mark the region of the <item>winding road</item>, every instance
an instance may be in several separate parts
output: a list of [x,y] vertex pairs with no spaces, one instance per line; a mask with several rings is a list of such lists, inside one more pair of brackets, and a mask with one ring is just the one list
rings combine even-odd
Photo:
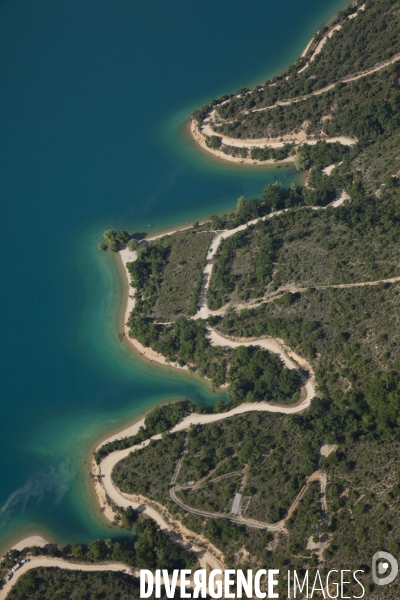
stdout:
[[[217,149],[207,147],[205,136],[210,136],[217,135],[221,140],[222,144],[239,148],[263,147],[266,145],[271,148],[279,148],[292,139],[297,146],[305,143],[311,145],[316,144],[319,140],[307,137],[304,132],[300,135],[295,133],[286,135],[286,141],[279,141],[275,138],[263,138],[245,139],[231,138],[223,134],[214,131],[213,126],[217,117],[221,122],[225,122],[217,113],[214,107],[205,118],[200,128],[196,121],[192,120],[191,130],[193,137],[202,148],[212,153],[217,157],[232,161],[239,163],[265,164],[269,162],[280,162],[275,160],[264,161],[260,161],[249,158],[243,158],[231,156],[223,153]],[[255,109],[247,110],[242,110],[241,114],[246,114],[271,110],[279,106],[286,106],[304,101],[332,90],[336,85],[342,83],[346,84],[368,76],[384,69],[400,60],[400,52],[388,60],[378,63],[374,67],[343,78],[318,90],[308,94],[285,100],[280,100],[272,105]],[[321,138],[328,142],[333,142],[337,141],[345,145],[353,146],[358,140],[348,136],[338,136],[330,138]],[[292,156],[282,162],[294,161]],[[311,63],[308,63],[302,70],[307,67]],[[230,101],[221,102],[221,105]],[[326,42],[327,37],[323,38]]]
[[[182,531],[176,532],[170,522],[167,522],[161,506],[143,497],[122,492],[112,481],[112,471],[117,463],[128,456],[129,454],[145,447],[153,440],[161,439],[161,434],[158,434],[140,444],[110,454],[101,462],[98,472],[101,476],[101,482],[108,497],[117,505],[126,508],[130,506],[156,521],[160,528],[174,535],[182,536]],[[325,497],[326,477],[324,473],[317,471],[310,476],[291,506],[285,519],[273,524],[262,522],[252,519],[194,509],[186,505],[176,494],[176,483],[182,463],[183,454],[178,461],[171,480],[170,495],[172,500],[187,512],[207,518],[227,518],[233,522],[255,528],[273,531],[278,531],[283,529],[286,521],[294,512],[305,493],[310,482],[319,479],[321,483],[321,498]],[[296,407],[273,407],[266,403],[254,403],[240,406],[233,410],[225,413],[206,415],[191,414],[171,429],[171,433],[178,431],[188,430],[191,425],[212,423],[229,418],[235,415],[253,411],[271,411],[271,408],[276,408],[272,412],[284,412],[288,414],[304,409],[303,405]],[[215,561],[215,557],[207,550],[200,558],[200,562],[211,564]],[[193,546],[194,551],[201,552],[201,548]],[[326,503],[323,507],[323,515],[326,515]],[[122,437],[124,432],[120,432]]]
[[[170,484],[169,492],[171,500],[184,510],[192,514],[206,518],[228,519],[232,522],[252,528],[273,531],[279,531],[283,529],[286,521],[293,513],[306,492],[310,482],[319,479],[321,483],[321,501],[325,497],[326,475],[318,470],[309,477],[289,509],[286,517],[278,522],[273,524],[263,522],[253,519],[235,515],[208,511],[191,507],[184,503],[177,493],[186,487],[176,485],[178,479],[186,448],[186,444],[176,465]],[[326,504],[322,504],[322,515],[324,519],[327,513]],[[214,481],[230,476],[232,473],[216,478]],[[192,489],[196,488],[195,484]]]
[[107,571],[119,572],[124,571],[131,575],[139,576],[139,572],[134,570],[122,563],[87,564],[73,563],[61,559],[46,557],[31,557],[29,563],[25,563],[19,570],[14,573],[13,577],[10,581],[5,583],[3,589],[0,590],[0,600],[5,600],[9,592],[23,575],[29,571],[29,570],[41,567],[54,567],[76,571],[86,571],[90,572]]

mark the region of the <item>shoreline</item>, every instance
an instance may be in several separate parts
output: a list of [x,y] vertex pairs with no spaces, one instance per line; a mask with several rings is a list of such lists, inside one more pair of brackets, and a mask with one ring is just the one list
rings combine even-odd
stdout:
[[[330,138],[326,136],[321,136],[320,139],[315,138],[307,138],[304,131],[297,134],[284,134],[289,139],[281,142],[275,138],[257,138],[253,140],[249,139],[245,140],[227,137],[218,133],[214,133],[210,125],[211,117],[209,117],[209,122],[204,126],[210,129],[209,133],[222,139],[222,144],[233,146],[239,148],[262,148],[266,147],[271,148],[282,148],[287,143],[294,143],[294,151],[303,144],[314,145],[321,141],[325,141],[329,143],[338,141],[344,145],[353,146],[358,141],[354,138],[346,136],[337,136]],[[219,159],[245,165],[274,167],[279,168],[284,165],[294,164],[295,155],[291,155],[282,160],[268,159],[264,161],[256,160],[248,157],[244,158],[227,155],[220,150],[209,148],[206,143],[205,134],[202,133],[196,120],[190,117],[188,125],[191,138],[198,147]],[[292,139],[297,136],[298,139]]]
[[197,123],[194,119],[190,118],[187,124],[187,129],[191,139],[197,147],[199,147],[204,151],[218,159],[245,165],[258,167],[263,166],[271,168],[275,166],[277,168],[283,165],[289,165],[294,163],[294,156],[287,157],[286,159],[279,161],[272,159],[268,159],[264,161],[255,160],[248,157],[245,158],[228,155],[219,150],[215,150],[208,147],[206,144],[204,135],[200,131]]
[[[129,336],[129,329],[126,324],[135,305],[134,298],[131,298],[130,290],[135,291],[130,285],[130,274],[125,264],[131,260],[136,260],[136,252],[131,252],[126,248],[118,252],[118,262],[123,271],[124,291],[125,300],[121,312],[120,323],[120,327],[124,334],[122,341],[129,351],[143,360],[152,363],[157,363],[157,367],[166,369],[172,372],[170,369],[176,369],[182,371],[186,371],[191,377],[195,377],[202,383],[212,388],[212,383],[206,378],[202,378],[195,373],[190,372],[187,365],[181,366],[176,362],[170,362],[162,355],[150,348],[145,347],[137,340]],[[162,234],[147,238],[146,241],[152,241],[161,237],[173,234],[183,229],[175,229]],[[224,393],[227,386],[225,383],[222,387],[213,388],[215,391],[219,390]],[[193,226],[183,228],[188,229]]]
[[[123,342],[135,354],[139,354],[142,359],[152,362],[157,362],[157,368],[164,367],[175,369],[175,368],[187,370],[187,367],[181,367],[172,363],[167,363],[163,356],[150,349],[145,348],[138,342],[129,337],[127,332],[126,321],[133,307],[129,297],[130,287],[129,273],[126,268],[121,255],[118,260],[118,263],[121,259],[121,265],[125,272],[126,276],[124,279],[127,290],[123,292],[124,296],[123,308],[121,311],[121,322],[124,318],[123,326],[123,330],[125,334]],[[222,153],[220,159],[228,162],[243,163],[253,166],[277,167],[281,165],[288,166],[294,162],[294,158],[289,158],[282,161],[275,161],[271,159],[267,161],[254,161],[251,159],[244,159],[227,155]],[[122,433],[126,435],[133,435],[144,422],[144,416],[135,417],[128,427],[119,428],[113,433],[101,438],[101,442],[94,442],[97,444],[96,449],[108,441],[119,438]],[[34,534],[24,537],[19,537],[18,541],[8,548],[20,549],[23,544],[28,545],[46,545],[52,542],[39,534]],[[179,227],[175,230],[166,232],[157,230],[155,235],[145,239],[153,239],[187,229],[191,226],[186,227]],[[200,147],[210,155],[216,157],[216,153],[205,146]],[[90,478],[90,489],[97,495],[94,489],[96,485],[94,480]],[[310,47],[316,35],[314,35],[307,46],[306,51]],[[196,145],[198,144],[193,133],[191,137]],[[208,381],[198,378],[207,385]],[[93,458],[93,446],[90,453]],[[188,123],[189,130],[191,131],[191,125]],[[92,463],[89,459],[88,464]],[[154,358],[150,356],[154,354]]]

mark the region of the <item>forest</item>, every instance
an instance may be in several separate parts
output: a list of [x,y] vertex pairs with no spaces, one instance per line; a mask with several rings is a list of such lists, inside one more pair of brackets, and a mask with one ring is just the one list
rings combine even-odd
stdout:
[[209,378],[215,387],[219,387],[226,383],[230,383],[227,394],[235,406],[244,401],[250,402],[263,400],[283,404],[297,402],[300,388],[300,381],[297,371],[288,370],[276,355],[262,349],[241,347],[237,348],[226,348],[211,345],[207,335],[207,324],[202,320],[191,320],[180,318],[171,325],[156,324],[149,319],[131,315],[128,324],[130,328],[130,335],[141,342],[145,346],[149,346],[164,356],[170,361],[175,361],[181,366],[188,366],[189,371],[195,372],[200,376]]
[[[221,142],[221,133],[237,138],[278,137],[303,131],[317,143],[297,146],[293,163],[303,178],[303,184],[286,188],[278,183],[266,186],[260,198],[239,198],[235,210],[223,215],[211,215],[208,222],[170,240],[148,245],[131,273],[138,305],[128,320],[130,335],[175,363],[209,379],[214,386],[230,385],[213,410],[222,411],[247,401],[294,402],[299,398],[299,375],[285,369],[275,356],[254,347],[231,349],[210,345],[208,335],[210,326],[226,337],[253,338],[268,336],[281,339],[293,351],[310,362],[316,376],[317,394],[306,413],[287,417],[255,413],[169,435],[126,458],[114,471],[115,483],[129,491],[137,491],[162,503],[190,529],[204,535],[224,552],[227,565],[244,568],[272,561],[279,568],[311,569],[360,568],[366,571],[365,586],[375,600],[398,600],[400,587],[396,582],[384,593],[373,586],[368,565],[376,548],[399,554],[400,475],[396,460],[400,435],[400,272],[399,264],[400,222],[400,66],[398,62],[346,84],[342,79],[369,69],[400,52],[399,0],[366,0],[365,10],[349,5],[330,26],[341,26],[325,44],[321,53],[300,73],[311,53],[277,77],[251,90],[243,88],[215,99],[192,115],[200,123],[215,107],[218,124],[208,144],[228,154],[260,160],[275,159],[277,154],[266,147],[245,152]],[[283,518],[306,478],[319,469],[327,474],[328,519],[322,521],[319,482],[313,482],[280,534],[254,530],[228,521],[235,492],[244,496],[243,511],[249,516],[266,521]],[[206,321],[190,319],[198,307],[201,274],[214,234],[262,217],[258,222],[223,240],[215,255],[207,302],[209,308],[220,312]],[[226,519],[204,519],[178,508],[167,493],[175,464],[184,452],[178,484],[185,487],[177,492],[187,505],[228,515]],[[167,430],[191,407],[179,407],[154,417],[146,434]],[[277,105],[277,101],[304,96],[334,83],[330,90],[291,104]],[[324,141],[323,137],[341,135],[355,137],[353,147]],[[349,198],[340,207],[330,205],[343,190]],[[319,452],[324,443],[336,448],[327,458]],[[308,544],[324,542],[319,558]],[[330,29],[326,27],[317,33],[314,44]],[[295,151],[288,143],[281,153]]]
[[[398,261],[399,221],[398,183],[393,179],[378,198],[370,197],[354,186],[351,190],[352,202],[341,207],[318,211],[299,206],[296,211],[288,211],[250,226],[242,231],[222,241],[216,254],[207,299],[208,305],[213,311],[231,302],[234,309],[235,304],[249,299],[266,297],[287,287],[293,290],[310,287],[326,286],[382,280],[400,276]],[[277,197],[283,188],[275,186],[266,188],[263,196],[271,202],[281,202],[272,198],[275,193]],[[332,189],[340,182],[333,173],[328,179]],[[240,210],[247,211],[247,204],[244,199],[239,202]],[[290,194],[296,194],[296,189],[291,189]]]
[[[136,451],[118,463],[113,472],[113,480],[120,489],[128,493],[139,493],[166,506],[170,512],[195,531],[203,534],[226,554],[228,565],[245,569],[249,559],[236,553],[242,546],[251,552],[251,560],[260,565],[271,555],[266,547],[273,537],[269,532],[251,529],[229,522],[228,518],[203,520],[182,510],[169,497],[170,482],[177,462],[186,445],[178,484],[202,481],[201,488],[179,492],[184,502],[190,506],[229,514],[234,494],[240,490],[244,498],[243,514],[247,517],[273,523],[287,516],[287,512],[301,488],[305,485],[307,477],[318,467],[320,458],[318,441],[311,432],[304,432],[294,425],[292,420],[284,416],[262,413],[249,413],[204,426],[192,426],[189,431],[166,435],[160,440],[153,441],[145,448]],[[307,496],[305,503],[312,506],[307,525],[292,520],[290,529],[291,535],[298,536],[298,541],[292,542],[301,548],[306,544],[321,516],[319,500],[312,494],[311,499]],[[212,481],[221,477],[225,477],[220,483]],[[301,503],[298,510],[304,510]]]
[[263,85],[257,85],[251,90],[242,87],[233,94],[220,96],[192,114],[199,124],[214,107],[224,119],[233,119],[243,110],[249,111],[276,104],[278,101],[305,96],[332,84],[338,84],[342,79],[358,73],[363,73],[383,62],[389,60],[400,52],[400,43],[398,33],[400,26],[400,19],[397,0],[366,0],[364,10],[359,10],[355,19],[346,18],[354,8],[350,7],[339,13],[331,24],[316,34],[316,40],[337,24],[341,25],[340,30],[327,40],[322,50],[304,71],[299,72],[307,61],[307,57],[301,58],[284,72],[269,80]]

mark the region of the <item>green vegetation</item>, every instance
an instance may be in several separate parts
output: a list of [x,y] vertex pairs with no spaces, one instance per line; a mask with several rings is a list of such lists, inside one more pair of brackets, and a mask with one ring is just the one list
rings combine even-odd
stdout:
[[126,264],[131,276],[132,285],[135,289],[136,306],[132,314],[150,316],[160,319],[175,320],[180,315],[190,315],[195,314],[202,281],[202,274],[208,249],[214,234],[199,228],[193,228],[186,231],[163,237],[139,248],[137,261]]
[[217,136],[213,135],[215,136],[207,136],[205,137],[206,143],[207,146],[213,149],[220,149],[221,145],[221,138]]
[[[18,582],[10,591],[7,598],[11,600],[56,600],[68,600],[72,598],[82,600],[139,600],[140,596],[139,580],[125,573],[117,572],[94,572],[72,571],[53,567],[49,568],[41,567],[30,571],[23,575]],[[167,598],[164,588],[162,588],[162,600]],[[174,597],[180,598],[179,587]],[[156,597],[152,594],[151,599]]]
[[[170,573],[173,569],[196,568],[197,558],[193,552],[185,550],[173,541],[152,520],[145,518],[137,519],[137,515],[132,508],[122,512],[122,523],[133,531],[135,537],[131,536],[128,541],[96,540],[88,544],[72,544],[60,549],[55,544],[44,548],[33,547],[30,549],[32,556],[47,555],[76,563],[96,564],[104,562],[120,562],[130,567],[152,569],[167,569]],[[120,599],[138,597],[138,580],[119,572],[92,572],[72,571],[55,568],[38,568],[26,573],[12,590],[7,597],[17,599],[36,598],[53,600],[56,589],[58,598],[79,598],[91,600],[95,598]],[[0,569],[3,576],[10,570],[22,553],[12,550],[5,557],[0,565]],[[85,595],[87,591],[86,586],[91,582],[90,595]]]
[[[368,565],[377,547],[386,549],[397,557],[400,551],[400,475],[397,458],[400,449],[399,442],[384,443],[360,441],[357,445],[350,443],[345,443],[339,452],[331,455],[325,462],[331,476],[331,483],[328,489],[328,502],[331,518],[327,531],[332,537],[330,545],[324,553],[327,568],[344,569],[344,564],[364,565]],[[398,598],[400,585],[397,583],[390,586],[390,594],[384,598]]]
[[[212,105],[220,116],[226,119],[234,119],[241,110],[251,110],[273,105],[278,101],[303,96],[323,88],[332,83],[336,83],[349,76],[364,72],[378,64],[390,59],[400,52],[400,44],[398,34],[400,23],[397,0],[367,0],[365,11],[360,11],[355,19],[347,19],[347,11],[340,13],[332,25],[341,23],[342,27],[325,44],[322,50],[301,74],[297,71],[306,61],[301,59],[282,74],[267,81],[264,86],[258,86],[251,91],[239,91],[225,103],[215,100],[196,114],[199,122],[204,119]],[[319,38],[325,32],[321,30]],[[253,137],[246,134],[241,137]],[[307,112],[303,117],[308,118]]]
[[136,525],[134,530],[138,535],[138,540],[135,544],[136,564],[138,568],[155,569],[166,569],[170,571],[174,569],[195,569],[199,566],[196,556],[192,551],[186,550],[171,540],[165,532],[160,530],[158,526],[150,519],[144,519]]
[[[187,436],[187,446],[179,476],[178,483],[185,485],[190,481],[204,480],[202,487],[186,493],[179,492],[187,505],[208,510],[229,513],[235,492],[239,492],[243,495],[241,515],[269,523],[274,523],[285,517],[289,508],[309,476],[318,466],[319,451],[318,444],[308,435],[293,430],[290,420],[280,415],[270,415],[263,413],[250,413],[205,426],[197,426],[190,429]],[[213,480],[232,472],[232,476],[214,484]]]
[[131,453],[125,458],[118,462],[114,468],[112,474],[113,481],[123,492],[141,494],[149,498],[163,503],[167,500],[169,486],[175,467],[181,453],[186,434],[185,432],[170,434],[164,434],[161,440],[152,440],[148,446]]
[[247,310],[227,315],[220,325],[223,332],[232,335],[247,337],[265,335],[283,338],[287,344],[301,355],[312,361],[321,393],[330,396],[339,390],[351,389],[364,393],[369,389],[377,374],[390,370],[397,371],[400,367],[399,346],[400,283],[342,289],[310,290],[302,294],[290,295],[287,302],[282,299],[267,303],[253,310]]
[[217,512],[223,514],[227,514],[231,511],[233,498],[235,494],[240,488],[242,476],[238,475],[233,475],[225,478],[220,481],[209,480],[202,486],[193,490],[187,489],[180,490],[178,495],[186,505],[195,508],[205,510],[209,512]]
[[246,148],[237,147],[229,145],[223,144],[220,148],[221,151],[226,154],[231,156],[243,158],[247,158],[248,156],[248,149]]
[[128,242],[127,246],[130,251],[137,251],[139,248],[139,243],[136,239],[132,238],[128,241]]
[[249,402],[263,400],[286,404],[297,400],[300,386],[300,381],[297,372],[286,369],[278,357],[265,350],[241,347],[234,349],[211,345],[208,339],[205,322],[201,320],[189,320],[181,318],[170,325],[157,325],[149,320],[131,315],[128,322],[131,336],[139,340],[143,345],[150,346],[169,360],[178,362],[181,366],[188,365],[189,370],[210,379],[215,386],[220,386],[227,382],[231,384],[227,391],[235,406],[245,400]]
[[378,198],[367,198],[356,189],[352,188],[352,202],[342,207],[324,211],[301,209],[283,213],[249,227],[245,230],[223,240],[215,256],[213,270],[207,298],[208,306],[214,311],[230,301],[234,303],[269,294],[283,286],[288,285],[299,288],[357,283],[391,278],[400,276],[398,257],[400,205],[396,184],[394,180]]
[[[226,520],[203,520],[188,513],[176,505],[169,497],[169,485],[177,463],[184,450],[178,483],[187,488],[177,492],[186,505],[204,510],[229,514],[235,493],[240,492],[242,496],[241,514],[246,517],[272,523],[284,518],[307,479],[316,470],[320,458],[318,441],[313,433],[298,428],[292,419],[280,415],[249,413],[204,426],[192,426],[189,431],[164,436],[161,440],[153,441],[145,448],[131,454],[115,466],[112,479],[122,491],[139,493],[166,506],[171,512],[191,528],[207,537],[228,555],[228,563],[237,566],[246,565],[249,559],[261,564],[270,554],[266,547],[272,536],[266,532],[254,530],[236,525]],[[309,492],[295,514],[301,510],[308,515],[300,524],[293,518],[288,522],[295,538],[291,545],[306,544],[320,518],[319,495]],[[244,548],[252,554],[246,557],[239,551]]]
[[[217,111],[216,133],[239,139],[277,138],[294,136],[302,131],[317,140],[325,136],[350,136],[359,141],[351,150],[338,144],[336,153],[324,153],[309,146],[307,151],[302,145],[295,159],[296,168],[303,170],[312,166],[319,170],[330,164],[344,162],[336,171],[336,179],[341,181],[347,191],[362,175],[365,189],[375,193],[388,182],[388,178],[400,173],[400,158],[397,151],[400,143],[400,96],[399,85],[400,61],[353,81],[341,82],[344,77],[364,72],[382,61],[389,60],[400,51],[398,31],[400,19],[397,0],[369,0],[364,11],[359,11],[355,19],[347,19],[348,9],[340,14],[334,24],[341,23],[342,27],[325,44],[321,52],[302,74],[297,72],[305,60],[300,60],[285,73],[250,92],[242,90],[223,104],[213,101],[212,105]],[[250,153],[253,158],[264,159],[274,157],[275,150],[253,148]],[[317,96],[306,96],[333,83],[337,84]],[[290,98],[302,98],[299,102],[281,105],[275,103]],[[316,160],[310,160],[310,152],[321,154]],[[322,30],[314,43],[324,34]],[[257,109],[271,107],[266,110]]]
[[204,411],[203,407],[192,402],[186,400],[172,403],[156,407],[146,414],[144,422],[145,427],[141,426],[136,435],[123,438],[108,442],[99,448],[94,454],[97,464],[100,464],[101,460],[113,451],[125,449],[140,443],[156,434],[172,429],[183,417],[192,412],[200,413]]
[[228,379],[230,383],[228,390],[228,396],[235,406],[244,402],[271,401],[275,403],[289,404],[295,402],[299,399],[300,377],[298,371],[284,368],[278,356],[258,348],[240,346],[232,354],[232,358],[229,364],[229,370]]
[[115,230],[107,229],[103,235],[105,242],[100,242],[98,245],[99,250],[104,251],[108,249],[117,252],[130,242],[130,235],[124,230]]
[[287,143],[283,147],[279,148],[271,148],[267,146],[263,148],[255,147],[250,148],[250,157],[254,160],[265,161],[267,160],[282,161],[286,159],[290,156],[294,154],[294,144]]
[[[206,536],[226,554],[227,564],[243,568],[274,562],[278,568],[313,569],[318,563],[317,555],[306,547],[310,538],[325,539],[325,568],[363,568],[377,549],[400,552],[399,509],[400,480],[395,461],[400,433],[400,282],[380,281],[400,277],[398,254],[400,238],[400,117],[399,64],[394,64],[355,81],[340,84],[340,79],[370,68],[400,52],[399,0],[366,0],[366,8],[353,19],[346,18],[357,9],[351,6],[337,17],[342,28],[329,39],[316,59],[300,74],[303,59],[266,85],[212,101],[193,115],[200,124],[213,107],[217,113],[216,135],[209,138],[209,145],[233,156],[265,161],[295,150],[289,143],[277,152],[266,148],[245,150],[222,144],[220,133],[239,139],[288,135],[302,131],[316,140],[325,136],[350,135],[358,140],[353,148],[324,142],[298,147],[294,160],[298,171],[308,170],[307,187],[268,185],[259,199],[239,199],[236,211],[210,217],[211,224],[149,245],[130,269],[138,292],[137,307],[128,320],[131,336],[182,366],[210,379],[216,387],[228,382],[228,404],[221,400],[215,408],[218,412],[246,401],[294,402],[299,398],[299,374],[286,370],[275,356],[253,347],[231,349],[210,345],[206,329],[211,324],[227,336],[254,338],[268,335],[282,339],[289,347],[310,362],[316,377],[318,394],[305,414],[290,417],[251,414],[168,436],[127,457],[113,472],[120,489],[139,492],[166,505],[189,528]],[[169,486],[177,461],[185,450],[177,490],[186,505],[228,515],[235,492],[243,494],[242,515],[271,522],[284,517],[307,478],[320,467],[328,474],[328,519],[322,522],[318,483],[312,483],[282,532],[274,535],[235,525],[227,519],[202,519],[181,509],[169,498]],[[207,322],[185,318],[195,312],[212,230],[231,229],[261,216],[266,218],[223,240],[216,254],[206,302],[213,311],[230,304],[227,310]],[[331,83],[337,84],[319,95],[259,112],[252,111],[325,88]],[[337,208],[329,206],[339,190],[346,190],[350,201]],[[339,446],[326,460],[318,453],[323,442]],[[385,599],[398,598],[398,587],[393,587]],[[258,297],[258,306],[237,306]],[[337,165],[328,177],[322,169],[333,164]],[[175,421],[166,419],[157,431]],[[185,248],[185,257],[179,255],[178,247]],[[384,598],[374,588],[374,598]]]

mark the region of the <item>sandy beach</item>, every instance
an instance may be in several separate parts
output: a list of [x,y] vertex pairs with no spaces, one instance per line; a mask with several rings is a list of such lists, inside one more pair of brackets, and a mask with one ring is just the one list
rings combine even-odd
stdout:
[[[228,155],[219,150],[210,149],[206,144],[204,135],[201,133],[195,120],[191,119],[189,126],[190,137],[205,151],[222,160],[241,164],[265,166],[269,166],[287,164],[292,164],[294,161],[294,157],[289,157],[282,161],[277,161],[270,159],[263,161],[259,161],[249,158],[244,158]],[[230,145],[236,145],[239,147],[245,147],[246,145],[242,143],[240,144],[229,144]],[[256,147],[259,140],[255,140],[252,145]],[[267,143],[262,143],[263,147]],[[284,146],[283,142],[280,146]],[[213,132],[211,135],[215,135]]]
[[27,548],[34,546],[43,547],[51,543],[43,537],[39,535],[31,535],[33,536],[26,537],[21,540],[11,547],[17,550],[22,551]]
[[[283,160],[279,161],[272,159],[261,161],[250,158],[244,158],[227,155],[219,150],[209,148],[206,143],[205,135],[211,136],[216,135],[221,139],[223,144],[240,148],[247,148],[249,149],[253,147],[262,148],[266,146],[270,148],[281,148],[287,143],[294,143],[296,147],[303,144],[314,145],[323,140],[329,143],[339,142],[344,145],[351,146],[355,144],[357,140],[348,136],[324,137],[322,135],[320,139],[312,138],[307,138],[306,132],[302,130],[297,133],[285,134],[278,139],[269,137],[253,139],[244,139],[228,138],[227,136],[214,132],[211,126],[212,121],[211,116],[204,122],[201,132],[196,120],[191,118],[190,125],[190,134],[193,140],[204,150],[221,159],[242,164],[261,165],[267,166],[289,164],[294,163],[294,156],[290,156]],[[253,112],[267,110],[266,109],[257,109]]]
[[[169,362],[160,354],[149,348],[144,347],[139,341],[129,336],[129,329],[126,324],[132,311],[135,306],[135,289],[130,286],[130,275],[126,266],[128,262],[134,262],[137,258],[137,252],[126,248],[117,253],[121,261],[125,275],[125,280],[127,285],[126,296],[126,301],[125,308],[122,314],[124,339],[129,346],[142,356],[140,357],[147,359],[151,362],[156,362],[167,367],[171,367],[183,370],[187,370],[187,366],[182,367],[175,363]],[[151,237],[145,239],[151,241],[177,232],[179,229],[174,230]]]

